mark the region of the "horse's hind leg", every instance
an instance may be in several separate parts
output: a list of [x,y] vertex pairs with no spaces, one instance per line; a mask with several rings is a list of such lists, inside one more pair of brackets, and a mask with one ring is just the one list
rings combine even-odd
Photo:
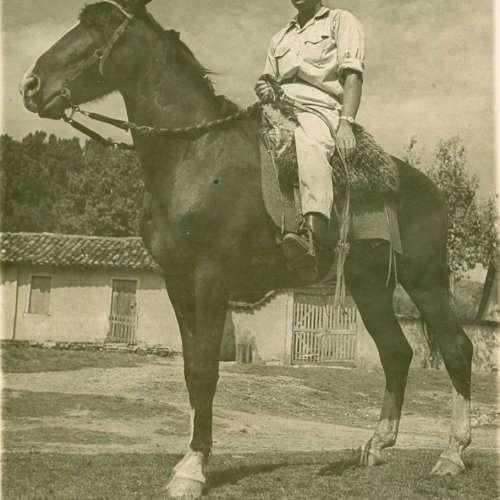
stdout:
[[381,460],[381,451],[385,448],[393,446],[396,442],[410,363],[412,359],[413,352],[404,335],[394,313],[392,301],[394,287],[385,287],[384,279],[381,275],[379,279],[364,279],[358,278],[349,283],[349,288],[357,305],[367,330],[375,341],[386,378],[386,384],[383,404],[378,424],[372,437],[363,447],[360,461],[361,465],[370,466],[379,464]]
[[449,292],[446,284],[422,285],[409,285],[404,283],[405,288],[420,311],[425,322],[429,338],[436,342],[453,385],[452,419],[449,446],[441,455],[432,472],[439,475],[453,475],[463,471],[465,467],[462,460],[462,452],[470,444],[471,438],[470,418],[471,374],[471,364],[473,349],[472,344],[460,324],[451,306]]

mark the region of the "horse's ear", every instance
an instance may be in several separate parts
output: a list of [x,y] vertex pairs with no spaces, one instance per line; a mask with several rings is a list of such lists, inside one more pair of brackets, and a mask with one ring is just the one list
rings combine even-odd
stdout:
[[146,5],[152,1],[153,0],[128,0],[129,8],[130,10],[135,11],[145,7]]

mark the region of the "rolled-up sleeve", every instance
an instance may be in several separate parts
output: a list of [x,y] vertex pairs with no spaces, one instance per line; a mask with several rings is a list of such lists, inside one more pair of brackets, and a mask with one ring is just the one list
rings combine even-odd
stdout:
[[365,47],[365,38],[363,29],[361,24],[352,14],[347,11],[342,11],[338,17],[334,20],[333,33],[336,41],[338,53],[338,65],[337,72],[339,80],[343,85],[345,78],[345,74],[346,70],[352,70],[363,74],[364,69]]
[[264,74],[270,75],[274,77],[275,78],[277,78],[277,67],[276,60],[274,54],[275,50],[274,43],[274,39],[270,44],[267,55],[267,57],[264,69]]

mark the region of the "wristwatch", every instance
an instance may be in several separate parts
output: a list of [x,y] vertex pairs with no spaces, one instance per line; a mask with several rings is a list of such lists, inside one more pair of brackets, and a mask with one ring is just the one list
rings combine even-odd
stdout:
[[355,123],[355,119],[353,117],[349,116],[343,116],[345,115],[339,117],[341,118],[339,119],[347,121],[351,125]]

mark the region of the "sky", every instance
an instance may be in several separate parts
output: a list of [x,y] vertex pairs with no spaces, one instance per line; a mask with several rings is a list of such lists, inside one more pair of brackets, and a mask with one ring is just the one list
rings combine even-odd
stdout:
[[[401,156],[412,136],[416,136],[424,152],[424,160],[429,162],[439,141],[459,134],[467,148],[469,169],[480,178],[480,196],[490,196],[500,189],[495,183],[495,142],[494,75],[493,60],[494,6],[492,0],[323,0],[327,7],[349,9],[363,24],[366,36],[366,65],[362,103],[357,119],[392,155]],[[245,106],[255,101],[253,86],[263,67],[270,37],[294,16],[294,10],[289,0],[153,0],[147,8],[165,28],[175,28],[203,65],[215,73],[213,80],[218,93],[223,93],[240,105]],[[24,109],[18,91],[18,84],[28,67],[68,29],[74,24],[84,0],[2,0],[2,132],[20,138],[32,131],[41,130],[67,137],[76,135],[74,130],[60,121],[44,120]],[[103,101],[86,107],[120,118],[125,118],[124,106],[116,93]],[[123,140],[124,136],[114,130],[96,127],[105,134]]]

